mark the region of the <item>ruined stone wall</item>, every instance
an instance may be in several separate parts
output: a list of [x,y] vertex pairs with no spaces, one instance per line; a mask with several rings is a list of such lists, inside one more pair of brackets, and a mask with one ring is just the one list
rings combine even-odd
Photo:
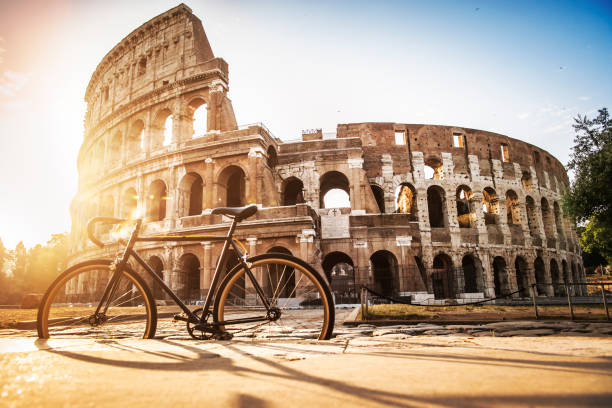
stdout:
[[[392,123],[338,124],[336,138],[324,138],[320,130],[305,132],[300,142],[284,142],[274,137],[264,125],[237,126],[228,92],[228,67],[223,59],[215,57],[199,20],[183,4],[147,22],[126,37],[105,56],[93,75],[86,92],[85,136],[78,158],[79,190],[72,204],[71,263],[102,256],[113,256],[112,249],[99,250],[88,242],[85,231],[87,220],[96,215],[144,218],[142,234],[224,234],[228,220],[210,214],[212,207],[258,204],[259,212],[240,226],[236,233],[252,255],[281,250],[299,256],[327,277],[339,299],[347,297],[345,292],[365,284],[393,296],[411,296],[415,299],[492,296],[513,291],[526,284],[576,282],[585,279],[574,227],[560,211],[560,194],[569,182],[562,165],[546,151],[524,142],[494,133],[457,127]],[[140,243],[137,250],[156,267],[170,287],[179,292],[203,296],[208,291],[221,246],[204,238],[198,243]],[[332,190],[343,191],[349,200],[338,208],[325,204],[325,194]],[[540,295],[556,295],[550,287],[542,287]],[[338,289],[337,282],[350,282],[349,288]],[[99,229],[99,235],[108,240],[108,229]],[[204,125],[197,119],[203,111]]]

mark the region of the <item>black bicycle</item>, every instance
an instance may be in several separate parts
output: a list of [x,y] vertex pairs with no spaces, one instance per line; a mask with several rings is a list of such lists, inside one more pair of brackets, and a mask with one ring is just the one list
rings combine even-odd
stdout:
[[[128,261],[133,258],[151,278],[183,312],[174,316],[174,320],[184,321],[189,334],[196,339],[228,339],[234,337],[263,337],[269,339],[310,338],[323,340],[331,337],[335,318],[333,297],[327,283],[316,270],[302,260],[286,254],[274,253],[249,257],[243,244],[233,236],[237,223],[257,213],[257,205],[243,207],[223,207],[212,210],[212,214],[219,214],[232,218],[227,236],[177,235],[139,236],[143,219],[127,220],[109,217],[95,217],[89,221],[87,228],[89,238],[100,247],[108,246],[96,237],[94,231],[98,223],[119,224],[116,229],[125,233],[114,245],[119,245],[116,258],[91,260],[76,264],[60,274],[47,290],[39,307],[37,321],[38,336],[42,338],[57,337],[70,337],[82,335],[104,338],[130,337],[142,333],[143,338],[153,338],[156,334],[158,313],[156,302],[144,278],[133,270]],[[134,248],[136,242],[185,241],[204,241],[224,241],[222,250],[203,307],[190,310],[139,255]],[[231,248],[238,258],[238,264],[225,274],[228,257],[233,256]],[[166,310],[168,306],[160,306],[166,315]]]

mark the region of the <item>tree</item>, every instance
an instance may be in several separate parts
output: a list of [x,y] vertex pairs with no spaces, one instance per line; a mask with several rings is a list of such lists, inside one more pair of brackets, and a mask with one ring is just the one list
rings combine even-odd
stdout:
[[563,201],[563,206],[565,213],[579,223],[586,224],[584,231],[581,236],[581,244],[586,252],[597,250],[610,264],[612,260],[612,121],[606,107],[598,110],[598,116],[593,119],[578,115],[573,126],[576,133],[575,143],[567,169],[574,171],[575,179],[569,188],[564,192]]

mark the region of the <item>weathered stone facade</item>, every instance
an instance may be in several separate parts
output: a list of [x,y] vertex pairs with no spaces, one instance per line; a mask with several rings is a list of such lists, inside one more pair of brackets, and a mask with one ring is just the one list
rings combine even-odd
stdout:
[[[557,283],[583,281],[584,273],[574,226],[560,213],[560,194],[569,181],[561,163],[543,149],[496,133],[458,127],[388,123],[339,124],[334,138],[324,137],[320,130],[304,132],[300,141],[281,141],[260,124],[238,127],[228,95],[228,63],[214,56],[199,19],[183,4],[141,25],[104,56],[86,90],[85,138],[78,157],[79,190],[72,204],[71,263],[108,254],[88,243],[85,230],[87,220],[96,215],[127,217],[136,211],[146,215],[143,233],[220,234],[227,228],[226,220],[210,214],[212,207],[256,203],[261,211],[240,226],[236,236],[244,241],[251,255],[274,251],[291,252],[328,276],[340,299],[354,295],[353,289],[363,283],[391,295],[411,296],[415,299],[446,298],[466,299],[511,292],[532,283]],[[141,244],[140,250],[169,285],[187,298],[198,299],[207,291],[221,247],[204,239],[198,244]],[[324,197],[330,190],[346,192],[351,203],[339,208],[325,208]],[[553,286],[537,288],[542,295],[555,295]],[[202,127],[196,115],[204,112]]]

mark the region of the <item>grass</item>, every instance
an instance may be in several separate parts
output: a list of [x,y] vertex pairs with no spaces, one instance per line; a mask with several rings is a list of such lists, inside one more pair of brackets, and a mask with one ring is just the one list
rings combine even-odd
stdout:
[[[394,304],[395,305],[377,305],[369,306],[366,320],[428,320],[461,321],[516,320],[535,319],[534,311],[532,306],[511,306],[479,305],[457,306],[419,306]],[[602,305],[574,305],[574,314],[576,319],[605,320],[605,312]],[[561,305],[543,305],[537,307],[541,319],[554,318],[569,319],[569,307]]]

